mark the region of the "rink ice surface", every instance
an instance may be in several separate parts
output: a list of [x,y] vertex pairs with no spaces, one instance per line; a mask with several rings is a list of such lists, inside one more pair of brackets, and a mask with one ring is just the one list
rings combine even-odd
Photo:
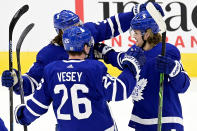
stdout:
[[[181,94],[179,95],[181,100],[183,111],[183,112],[185,131],[197,131],[197,101],[197,87],[196,89],[197,82],[197,78],[192,78],[191,80],[191,84],[189,88],[185,94]],[[129,99],[119,102],[110,102],[110,107],[112,111],[112,113],[118,127],[119,131],[135,131],[127,126],[130,118],[131,111],[133,106],[131,97]],[[55,116],[53,113],[52,107],[51,105],[48,111],[48,112],[35,121],[29,126],[28,127],[28,131],[55,131],[55,127],[56,121]],[[9,129],[9,93],[8,89],[4,87],[0,87],[0,104],[1,102],[0,111],[0,116],[4,121],[7,128]],[[23,126],[22,126],[18,124],[14,123],[14,131],[23,131]],[[20,104],[20,97],[16,95],[14,95],[14,109],[16,105]],[[31,96],[27,98],[24,99],[26,100],[30,98],[31,98]]]

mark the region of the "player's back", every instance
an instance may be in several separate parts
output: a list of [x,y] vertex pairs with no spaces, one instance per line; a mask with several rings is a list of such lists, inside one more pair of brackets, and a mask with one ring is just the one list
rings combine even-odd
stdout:
[[[73,131],[103,131],[107,129],[113,128],[114,123],[111,117],[110,112],[108,108],[107,103],[104,98],[104,88],[102,85],[102,73],[106,68],[103,63],[93,60],[70,60],[66,61],[59,61],[49,64],[45,70],[45,76],[48,76],[47,81],[48,86],[48,90],[53,100],[53,105],[54,111],[58,121],[59,127],[59,131],[66,131],[64,130]],[[114,129],[110,130],[111,131]]]

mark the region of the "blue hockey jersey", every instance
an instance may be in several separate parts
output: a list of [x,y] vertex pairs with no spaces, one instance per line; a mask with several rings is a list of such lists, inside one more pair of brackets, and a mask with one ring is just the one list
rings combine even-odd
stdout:
[[[58,46],[58,44],[54,45],[55,44],[50,44],[41,49],[37,55],[36,61],[30,69],[26,74],[22,76],[23,78],[24,95],[26,96],[32,94],[40,81],[43,75],[43,70],[46,65],[54,61],[59,60],[64,60],[68,58],[68,56],[62,46]],[[125,13],[120,13],[105,20],[101,22],[96,23],[90,22],[85,23],[83,26],[84,26],[90,30],[96,44],[97,41],[98,42],[109,39],[118,35],[121,33],[126,32],[130,27],[130,22],[131,20],[134,16],[133,12],[129,12]],[[20,94],[20,92],[19,88],[13,88],[16,90],[14,90],[16,94]]]
[[[160,74],[155,68],[155,57],[161,53],[162,44],[160,43],[154,47],[150,50],[144,52],[146,57],[146,62],[142,69],[140,73],[140,77],[137,81],[137,83],[132,93],[132,97],[134,102],[134,106],[132,112],[131,118],[129,124],[129,126],[142,131],[156,131],[157,129],[158,106],[160,81]],[[182,109],[178,94],[183,93],[187,90],[190,84],[190,80],[187,74],[182,67],[182,71],[178,75],[174,77],[170,77],[167,75],[165,75],[164,86],[163,102],[163,106],[162,131],[168,131],[171,129],[175,129],[178,131],[183,131],[183,122]],[[124,55],[124,53],[113,52],[109,52],[105,57],[107,57],[107,62],[120,69],[122,69],[121,64],[122,59]],[[166,56],[172,58],[170,59],[176,60],[180,62],[181,58],[179,50],[173,45],[166,43]]]
[[2,119],[0,117],[0,131],[8,131],[7,128],[6,128],[4,123]]
[[95,60],[65,60],[53,62],[46,66],[44,70],[43,80],[42,78],[40,85],[35,92],[32,99],[28,100],[26,106],[23,111],[24,115],[21,116],[18,121],[24,124],[29,124],[37,118],[43,114],[47,112],[49,106],[53,101],[53,106],[54,112],[58,122],[58,127],[59,131],[66,131],[64,130],[73,131],[116,131],[114,123],[107,105],[107,101],[117,101],[127,99],[131,94],[136,83],[136,79],[134,77],[131,73],[129,69],[125,69],[118,78],[112,77],[107,73],[107,69],[103,63],[99,61]]

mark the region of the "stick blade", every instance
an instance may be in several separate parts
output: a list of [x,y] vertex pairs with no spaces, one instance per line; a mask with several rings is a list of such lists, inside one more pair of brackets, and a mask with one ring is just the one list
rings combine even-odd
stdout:
[[34,23],[29,24],[26,28],[25,28],[20,37],[17,43],[16,48],[16,52],[20,52],[20,50],[22,43],[24,40],[26,36],[34,26]]
[[9,28],[10,35],[11,35],[16,24],[19,19],[23,14],[29,10],[29,6],[27,5],[25,5],[19,9],[15,14],[12,19],[10,23]]
[[162,15],[160,13],[154,6],[151,2],[149,2],[146,7],[147,10],[152,17],[155,21],[159,27],[160,28],[160,32],[162,33],[166,31],[166,24],[162,17]]

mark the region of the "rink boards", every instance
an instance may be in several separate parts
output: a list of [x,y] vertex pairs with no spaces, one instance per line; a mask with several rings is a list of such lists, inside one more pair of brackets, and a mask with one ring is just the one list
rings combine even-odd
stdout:
[[[185,70],[186,70],[190,77],[197,77],[197,68],[196,70],[197,64],[197,54],[195,53],[181,53],[182,61]],[[21,52],[21,61],[22,73],[23,73],[27,72],[32,65],[35,60],[36,60],[36,56],[37,52]],[[0,74],[2,74],[2,71],[7,69],[9,68],[8,57],[8,52],[0,52],[0,59],[1,63],[0,68]],[[119,70],[109,65],[107,65],[108,69],[108,72],[113,76],[117,76],[120,72]],[[14,52],[13,60],[14,64],[14,68],[17,68],[16,59],[15,53]]]

